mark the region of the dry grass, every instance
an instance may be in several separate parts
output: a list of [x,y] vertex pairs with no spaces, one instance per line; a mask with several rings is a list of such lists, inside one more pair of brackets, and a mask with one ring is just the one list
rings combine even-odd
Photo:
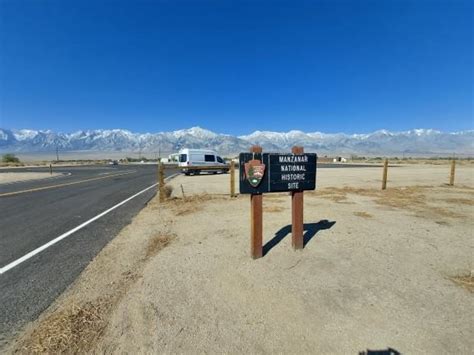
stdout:
[[444,208],[435,206],[428,206],[428,208],[423,211],[419,211],[416,215],[422,217],[429,216],[435,218],[439,217],[456,218],[465,218],[466,216],[457,212]]
[[77,354],[89,351],[103,333],[107,323],[107,315],[110,311],[114,302],[109,298],[104,298],[81,305],[72,304],[64,309],[54,312],[40,324],[32,333],[30,338],[21,347],[21,351],[27,353],[47,353],[51,354],[60,353],[66,353]]
[[374,217],[370,214],[366,212],[362,211],[355,211],[357,212],[352,213],[356,216],[364,218],[371,218]]
[[289,195],[289,193],[267,193],[269,194],[265,194],[264,199],[275,200],[279,201],[283,201],[286,197],[287,199]]
[[222,196],[206,194],[200,194],[178,199],[179,198],[172,199],[168,201],[168,206],[171,208],[175,215],[180,216],[185,215],[196,212],[202,209],[207,201],[218,199],[223,199]]
[[474,276],[472,272],[470,275],[464,275],[452,277],[450,279],[456,284],[466,289],[472,293],[474,293]]
[[264,196],[263,200],[264,202],[275,203],[284,203],[290,200],[291,200],[291,196],[286,196],[286,198],[279,198],[267,199],[267,196]]
[[427,205],[426,195],[424,193],[426,188],[417,186],[401,188],[394,188],[383,191],[381,191],[375,201],[378,204],[392,207],[405,209],[409,208],[422,207],[426,207]]
[[29,353],[57,354],[61,353],[74,354],[82,354],[90,351],[103,334],[108,323],[109,316],[115,306],[125,294],[130,287],[138,278],[138,274],[130,271],[122,273],[120,281],[110,283],[109,291],[99,298],[82,304],[78,304],[73,302],[53,311],[36,325],[31,332],[24,337],[16,347],[18,353]]
[[153,210],[158,210],[162,208],[167,208],[171,210],[176,216],[180,216],[185,215],[196,212],[202,209],[207,201],[214,200],[224,199],[227,197],[223,195],[212,195],[204,193],[182,197],[184,198],[173,197],[165,199],[164,203],[159,203],[159,198],[155,198],[150,201],[147,205]]
[[[427,195],[432,195],[435,188],[432,186],[412,186],[408,187],[389,188],[383,191],[378,189],[358,188],[349,187],[337,188],[336,187],[321,189],[310,194],[339,203],[347,203],[350,194],[372,198],[376,204],[393,208],[402,209],[413,212],[419,217],[438,218],[442,217],[453,218],[464,218],[465,216],[449,209],[434,205],[436,200],[432,197],[428,198]],[[449,202],[453,204],[474,205],[473,199],[459,198],[449,198],[440,201]]]
[[324,199],[328,199],[337,203],[347,202],[347,196],[346,192],[339,190],[341,189],[333,188],[326,188],[328,189],[316,190],[314,192],[310,192],[311,195],[315,195]]
[[4,162],[0,162],[0,167],[20,167],[25,166],[25,164],[20,162],[14,163],[12,162],[8,163]]
[[263,208],[263,212],[270,212],[275,213],[284,211],[284,208],[280,206],[264,206]]
[[459,204],[463,205],[474,206],[474,199],[458,198],[448,198],[443,200],[445,201],[452,204]]
[[170,244],[171,241],[176,237],[175,235],[165,234],[159,234],[154,236],[150,239],[150,240],[146,250],[146,258],[148,258],[154,256],[161,250]]
[[[442,166],[440,165],[449,166],[451,163],[451,159],[434,159],[412,158],[407,159],[389,159],[389,164],[394,165],[392,164],[415,165],[429,165]],[[456,166],[462,165],[463,166],[468,166],[474,164],[474,159],[464,159],[460,160],[456,159]],[[366,160],[360,160],[360,162],[366,163],[379,164],[383,161]]]
[[163,193],[165,199],[169,199],[171,196],[173,191],[173,187],[169,185],[165,185],[160,189],[160,193]]

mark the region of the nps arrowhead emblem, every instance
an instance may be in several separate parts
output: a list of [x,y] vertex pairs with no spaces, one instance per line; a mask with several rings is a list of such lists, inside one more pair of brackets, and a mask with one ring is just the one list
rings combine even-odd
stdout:
[[261,163],[261,161],[259,160],[254,159],[249,161],[245,164],[245,173],[247,180],[250,184],[253,187],[257,187],[260,183],[263,178],[265,171],[265,164]]

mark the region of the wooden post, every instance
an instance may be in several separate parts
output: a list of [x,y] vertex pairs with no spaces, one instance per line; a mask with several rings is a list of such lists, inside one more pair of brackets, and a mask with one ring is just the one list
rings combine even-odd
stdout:
[[50,164],[49,169],[50,167],[49,171],[50,169],[50,175],[52,175],[52,164]]
[[236,196],[235,193],[235,165],[233,160],[231,160],[230,165],[230,196],[231,198]]
[[160,203],[164,202],[165,200],[165,194],[164,190],[165,185],[164,174],[164,165],[163,163],[159,163],[158,175],[159,191],[159,199]]
[[450,179],[449,184],[450,186],[454,186],[455,174],[455,162],[454,158],[451,162],[451,164]]
[[[304,214],[303,207],[304,202],[303,197],[303,191],[292,191],[291,195],[292,197],[292,246],[295,250],[303,248],[303,232],[304,228],[303,223],[304,223],[303,212]],[[304,147],[295,146],[291,148],[293,154],[304,154]]]
[[[263,254],[263,196],[262,194],[251,194],[250,200],[251,204],[251,257],[254,259],[262,258]],[[252,146],[249,152],[256,153],[262,153],[262,147],[258,146]]]
[[383,190],[385,190],[387,185],[388,166],[388,159],[385,159],[383,169],[382,189]]

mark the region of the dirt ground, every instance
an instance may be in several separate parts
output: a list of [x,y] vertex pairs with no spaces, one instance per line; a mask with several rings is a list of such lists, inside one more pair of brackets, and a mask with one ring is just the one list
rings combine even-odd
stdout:
[[380,191],[381,168],[319,169],[318,174],[318,190],[305,193],[305,248],[299,252],[291,249],[291,203],[288,194],[269,194],[264,196],[264,257],[254,261],[249,256],[249,197],[244,195],[232,199],[228,197],[230,175],[179,176],[170,183],[173,187],[172,199],[160,205],[156,198],[98,255],[77,280],[36,322],[32,323],[7,351],[123,353],[356,353],[364,351],[393,349],[402,353],[449,353],[472,354],[474,349],[473,249],[474,167],[459,167],[455,187],[447,186],[449,166],[410,166],[390,168],[388,190]]
[[60,175],[59,173],[55,173],[51,174],[48,172],[0,172],[0,184],[10,183],[22,181],[34,180],[47,178],[54,177]]

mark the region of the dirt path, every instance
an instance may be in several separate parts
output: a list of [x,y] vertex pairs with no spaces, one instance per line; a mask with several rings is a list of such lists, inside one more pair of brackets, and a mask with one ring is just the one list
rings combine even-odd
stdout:
[[388,191],[378,190],[379,176],[367,169],[335,169],[319,172],[319,190],[305,194],[305,250],[294,252],[290,244],[290,198],[284,194],[266,195],[264,199],[265,257],[255,261],[249,258],[249,196],[231,199],[224,195],[228,187],[228,175],[192,177],[179,177],[172,182],[175,197],[182,197],[181,185],[187,197],[169,201],[162,206],[154,199],[89,266],[74,285],[36,322],[31,325],[13,346],[26,352],[33,350],[122,353],[356,353],[361,351],[394,349],[402,353],[471,353],[474,348],[473,332],[474,300],[472,291],[473,251],[474,180],[471,167],[459,172],[459,187],[448,187],[437,181],[442,171],[414,167],[404,171],[408,176],[401,182],[402,172],[393,172]]

